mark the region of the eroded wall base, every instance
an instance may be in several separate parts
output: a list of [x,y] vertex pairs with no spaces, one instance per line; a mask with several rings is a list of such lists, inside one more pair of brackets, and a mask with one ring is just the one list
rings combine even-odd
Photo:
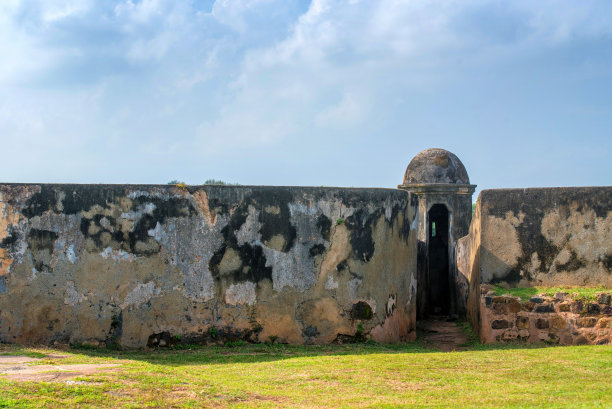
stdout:
[[487,286],[483,285],[482,292],[486,294],[481,297],[480,308],[481,325],[479,334],[482,342],[488,343],[503,342],[536,343],[544,343],[565,345],[604,344],[612,344],[612,308],[610,304],[611,295],[606,293],[599,294],[596,301],[589,301],[574,299],[567,293],[558,293],[553,297],[539,296],[533,297],[528,301],[521,301],[520,298],[508,296],[497,296],[492,292],[487,292]]

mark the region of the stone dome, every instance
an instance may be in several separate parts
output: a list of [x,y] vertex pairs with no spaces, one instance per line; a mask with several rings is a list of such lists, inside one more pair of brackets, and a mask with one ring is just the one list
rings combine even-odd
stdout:
[[403,185],[422,184],[470,184],[469,178],[465,167],[456,155],[449,151],[437,148],[431,148],[421,152],[414,157],[407,168],[404,177]]

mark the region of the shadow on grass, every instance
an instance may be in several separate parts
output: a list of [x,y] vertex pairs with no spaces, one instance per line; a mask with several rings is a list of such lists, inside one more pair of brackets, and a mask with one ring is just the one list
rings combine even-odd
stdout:
[[[452,352],[442,352],[425,344],[421,339],[414,342],[398,344],[373,344],[369,343],[344,345],[310,345],[306,346],[278,344],[249,344],[231,347],[225,346],[185,345],[178,348],[138,349],[129,349],[115,350],[103,348],[99,349],[76,347],[64,349],[67,353],[83,355],[94,358],[109,358],[142,361],[152,364],[159,364],[175,366],[202,364],[256,363],[308,357],[350,356],[359,355],[386,354],[395,354],[466,353],[479,351],[484,352],[489,351],[548,348],[552,346],[537,344],[493,344],[485,345],[477,343],[467,346],[468,350]],[[9,355],[33,355],[30,349],[19,346],[10,349]],[[0,355],[8,353],[0,349]]]
[[[459,346],[466,350],[449,352],[442,352],[426,342],[421,334],[417,331],[417,340],[413,342],[393,344],[380,344],[371,342],[337,345],[296,345],[263,343],[259,344],[241,343],[240,342],[222,346],[178,344],[168,348],[126,349],[97,348],[78,346],[63,348],[64,352],[98,358],[126,359],[173,366],[203,364],[254,363],[306,357],[344,356],[355,355],[388,354],[468,353],[478,351],[488,351],[547,348],[556,347],[556,345],[507,343],[501,344],[481,344],[467,321],[458,321],[458,326],[467,334],[468,342]],[[0,355],[22,355],[40,358],[44,357],[44,353],[32,351],[36,346],[31,347],[0,343]],[[50,349],[45,346],[37,346],[42,350]]]

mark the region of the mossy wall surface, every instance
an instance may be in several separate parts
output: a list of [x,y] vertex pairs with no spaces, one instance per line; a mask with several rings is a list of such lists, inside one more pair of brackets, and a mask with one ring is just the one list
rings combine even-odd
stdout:
[[407,340],[414,338],[416,290],[416,198],[401,190],[284,187],[133,185],[78,185],[0,184],[0,342],[28,342],[113,343],[134,347],[172,342],[221,342],[238,339],[298,343],[320,343],[341,342],[365,335],[383,343]]
[[490,311],[484,309],[481,297],[481,284],[497,284],[509,287],[545,287],[576,286],[612,288],[612,187],[570,187],[566,188],[542,188],[483,190],[477,201],[469,235],[459,240],[457,248],[457,273],[469,279],[468,314],[476,332],[490,326],[484,322]]
[[605,285],[612,288],[612,187],[574,187],[570,188],[543,188],[488,190],[482,191],[479,200],[481,209],[480,272],[481,283],[496,283],[505,282],[511,285],[533,285],[556,286],[560,285],[589,286]]

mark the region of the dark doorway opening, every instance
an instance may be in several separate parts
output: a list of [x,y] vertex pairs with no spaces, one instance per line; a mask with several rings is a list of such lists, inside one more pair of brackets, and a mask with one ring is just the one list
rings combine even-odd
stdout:
[[428,248],[427,253],[428,263],[426,309],[426,315],[450,315],[451,298],[449,268],[449,212],[445,205],[441,204],[434,204],[428,213]]

